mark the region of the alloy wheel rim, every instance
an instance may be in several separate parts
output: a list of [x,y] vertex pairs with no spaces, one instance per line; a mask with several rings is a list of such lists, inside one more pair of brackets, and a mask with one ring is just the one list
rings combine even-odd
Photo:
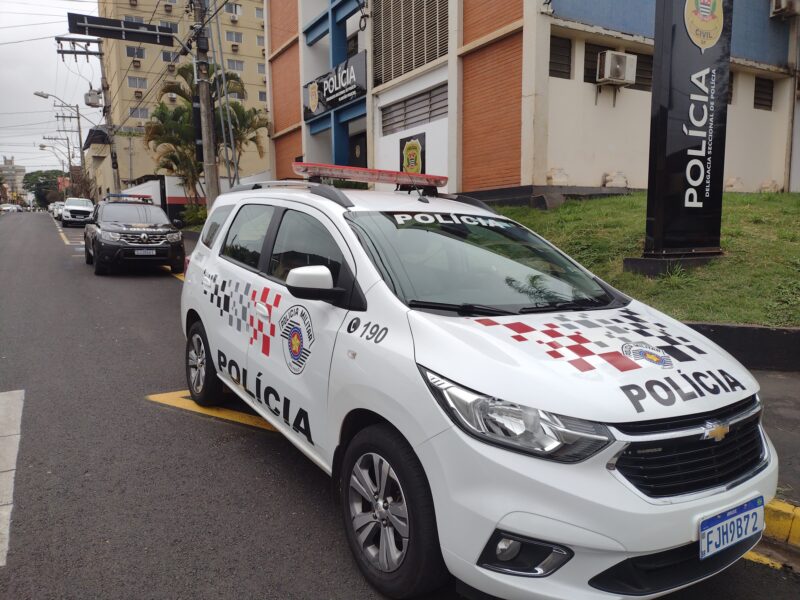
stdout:
[[355,463],[350,475],[349,504],[351,523],[360,551],[373,567],[383,572],[392,572],[397,570],[401,565],[408,549],[410,526],[410,521],[405,496],[396,473],[386,459],[375,453],[365,453]]
[[189,368],[189,381],[193,391],[198,394],[202,392],[204,384],[206,368],[206,357],[205,348],[201,336],[195,333],[192,337],[187,359]]

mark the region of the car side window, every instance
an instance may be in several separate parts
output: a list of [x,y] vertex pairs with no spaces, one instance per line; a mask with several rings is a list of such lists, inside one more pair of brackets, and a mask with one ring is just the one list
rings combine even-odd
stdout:
[[226,206],[222,206],[213,210],[204,227],[200,238],[203,244],[210,248],[213,244],[216,237],[222,225],[232,211],[234,207],[233,205],[228,205]]
[[303,266],[320,265],[328,267],[331,272],[334,286],[337,286],[344,259],[340,248],[327,230],[316,218],[300,212],[290,210],[285,213],[278,230],[270,261],[268,274],[282,281],[286,280],[289,272],[294,268]]
[[231,224],[220,252],[221,255],[256,270],[259,264],[263,243],[268,231],[274,211],[274,207],[262,205],[244,205],[240,209]]

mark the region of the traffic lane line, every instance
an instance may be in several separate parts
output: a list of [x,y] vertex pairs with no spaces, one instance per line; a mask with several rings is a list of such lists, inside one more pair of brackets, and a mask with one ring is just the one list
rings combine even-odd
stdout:
[[185,280],[184,275],[183,273],[179,274],[172,273],[170,267],[166,265],[163,265],[160,267],[170,273],[170,275],[171,275],[182,282],[186,281]]
[[188,390],[149,395],[146,398],[150,401],[180,409],[209,416],[221,420],[234,422],[271,431],[277,431],[271,425],[260,416],[222,407],[202,407],[196,404],[192,399]]
[[23,390],[0,393],[0,567],[5,566],[9,546],[11,515],[13,507],[13,495],[14,479],[21,431],[20,427],[24,396]]

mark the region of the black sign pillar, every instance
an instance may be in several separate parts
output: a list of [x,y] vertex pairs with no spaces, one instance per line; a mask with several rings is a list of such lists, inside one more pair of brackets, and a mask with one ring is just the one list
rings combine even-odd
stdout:
[[688,264],[706,261],[721,253],[720,235],[724,173],[728,90],[730,81],[730,53],[733,0],[656,0],[656,12],[646,237],[643,258],[625,258],[625,269],[652,274],[662,272],[676,262]]

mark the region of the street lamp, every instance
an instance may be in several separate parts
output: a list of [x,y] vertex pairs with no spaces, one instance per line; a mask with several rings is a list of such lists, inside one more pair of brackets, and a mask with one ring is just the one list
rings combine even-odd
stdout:
[[72,105],[69,104],[55,94],[52,94],[41,91],[35,91],[33,95],[46,99],[52,97],[59,101],[62,105],[75,111],[77,119],[80,150],[81,168],[84,178],[85,176],[85,158],[83,146],[83,141],[81,125],[81,116],[79,106],[78,104]]
[[39,144],[39,149],[43,151],[48,151],[52,153],[61,163],[62,171],[64,171],[64,158],[66,157],[71,169],[71,162],[70,157],[64,154],[62,150],[54,146],[42,144]]

